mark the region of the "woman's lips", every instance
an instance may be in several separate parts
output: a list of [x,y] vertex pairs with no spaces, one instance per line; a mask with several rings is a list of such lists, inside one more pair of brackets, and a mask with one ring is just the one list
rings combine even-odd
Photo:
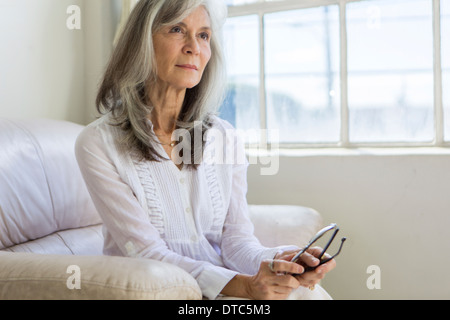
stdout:
[[197,66],[193,65],[185,64],[183,65],[176,65],[176,66],[184,69],[193,70],[197,71],[198,70]]

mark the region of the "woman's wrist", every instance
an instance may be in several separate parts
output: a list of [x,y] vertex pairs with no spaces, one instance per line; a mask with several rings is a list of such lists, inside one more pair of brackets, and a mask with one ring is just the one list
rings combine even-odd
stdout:
[[228,296],[234,297],[247,298],[251,298],[250,291],[251,293],[250,287],[251,289],[251,276],[248,275],[238,274],[229,282],[228,282],[221,292],[221,294]]

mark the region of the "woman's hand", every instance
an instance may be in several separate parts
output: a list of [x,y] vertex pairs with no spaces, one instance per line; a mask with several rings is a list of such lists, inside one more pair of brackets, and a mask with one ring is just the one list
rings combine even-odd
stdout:
[[292,291],[300,286],[300,281],[292,274],[298,274],[303,272],[304,268],[299,264],[284,260],[275,259],[273,260],[266,260],[261,263],[260,268],[257,274],[249,279],[246,290],[249,297],[256,300],[277,300],[286,299]]
[[266,260],[261,263],[258,273],[254,276],[238,274],[225,286],[221,293],[228,296],[248,298],[254,300],[277,300],[286,299],[292,291],[300,286],[299,280],[291,274],[303,273],[304,269],[301,265],[283,260]]
[[[311,289],[323,279],[326,273],[335,268],[336,264],[334,259],[318,266],[320,262],[318,258],[322,250],[320,247],[309,248],[300,258],[296,263],[290,261],[298,251],[287,251],[277,254],[273,260],[266,260],[261,263],[258,273],[254,276],[244,275],[236,275],[224,288],[221,293],[228,296],[241,297],[256,300],[279,300],[286,299],[292,291],[300,286],[303,286]],[[305,272],[305,267],[317,267],[314,270]],[[324,254],[325,258],[330,256]]]
[[[313,270],[299,273],[294,276],[299,281],[300,285],[312,289],[317,284],[324,278],[326,274],[336,267],[336,261],[333,259],[319,266],[320,261],[318,258],[322,251],[322,248],[318,247],[312,247],[302,254],[299,259],[296,263],[301,265],[304,267],[317,267]],[[274,259],[279,259],[289,261],[293,258],[298,251],[288,251],[277,254]],[[325,253],[323,257],[324,259],[330,256]]]

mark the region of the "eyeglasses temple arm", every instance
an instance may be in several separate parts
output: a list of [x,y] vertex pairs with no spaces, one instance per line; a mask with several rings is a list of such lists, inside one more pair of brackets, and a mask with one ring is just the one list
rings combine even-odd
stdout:
[[346,240],[345,236],[344,238],[341,239],[341,243],[338,250],[336,254],[335,254],[329,258],[322,260],[319,265],[323,264],[333,259],[338,255],[339,255],[340,252],[343,246],[343,245]]

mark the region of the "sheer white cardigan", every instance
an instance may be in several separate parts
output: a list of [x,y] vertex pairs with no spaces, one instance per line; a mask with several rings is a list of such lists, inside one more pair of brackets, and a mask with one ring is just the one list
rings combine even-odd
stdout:
[[[205,154],[214,155],[221,140],[225,142],[223,148],[225,153],[234,155],[232,163],[217,163],[220,161],[202,161],[197,170],[185,168],[181,170],[169,159],[160,162],[150,161],[138,161],[132,154],[119,152],[115,142],[122,136],[120,128],[110,125],[106,115],[87,126],[78,138],[75,147],[77,160],[93,201],[104,223],[104,254],[148,258],[168,262],[179,266],[191,274],[197,281],[205,298],[216,299],[225,285],[238,273],[255,274],[262,260],[272,258],[283,247],[273,248],[263,247],[253,234],[253,226],[247,215],[248,209],[246,198],[248,162],[237,159],[236,155],[244,154],[244,146],[234,133],[233,127],[223,120],[215,117],[214,126],[207,133],[208,142],[204,150]],[[165,152],[160,144],[155,147],[162,156]],[[219,138],[220,133],[224,139]]]

